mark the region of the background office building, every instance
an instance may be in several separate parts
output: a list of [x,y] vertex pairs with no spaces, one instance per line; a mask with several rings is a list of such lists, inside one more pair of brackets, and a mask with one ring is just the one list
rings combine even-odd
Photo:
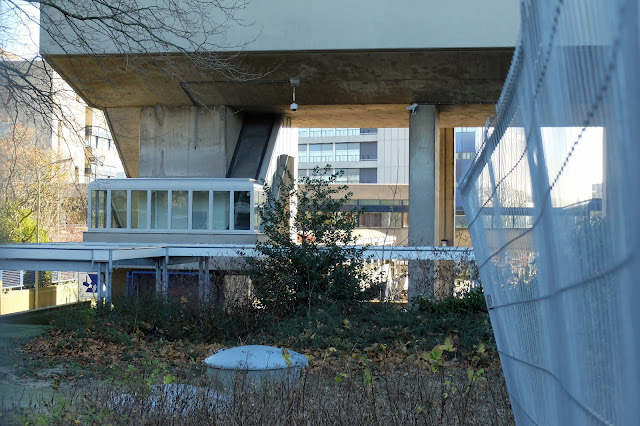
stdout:
[[[338,182],[348,184],[353,195],[352,206],[366,209],[359,219],[359,233],[366,237],[387,237],[383,241],[388,244],[407,245],[408,241],[409,213],[409,128],[299,128],[298,133],[298,176],[312,176],[315,167],[322,169],[327,165],[331,165],[331,172],[344,171]],[[475,149],[481,137],[481,129],[471,128],[456,128],[455,137],[456,152],[455,156],[456,184],[463,177],[475,154]],[[467,246],[471,244],[467,229],[461,200],[456,193],[456,240],[453,244]]]

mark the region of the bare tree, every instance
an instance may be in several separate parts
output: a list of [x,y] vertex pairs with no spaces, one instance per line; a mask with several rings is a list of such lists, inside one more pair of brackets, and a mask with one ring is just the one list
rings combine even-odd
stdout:
[[[33,166],[51,161],[52,138],[57,140],[56,158],[68,157],[84,147],[84,121],[74,109],[77,95],[44,59],[42,53],[33,48],[39,38],[46,39],[49,52],[67,56],[72,66],[81,70],[90,60],[94,79],[110,85],[116,93],[117,85],[111,78],[109,58],[116,54],[125,57],[127,70],[144,83],[151,72],[181,81],[185,69],[221,75],[230,80],[241,81],[255,78],[263,74],[248,69],[239,62],[236,54],[224,53],[242,51],[246,44],[231,45],[225,42],[225,33],[234,27],[251,25],[236,17],[247,5],[247,0],[93,0],[87,1],[65,0],[0,0],[0,135],[5,149],[16,154],[4,158],[2,168],[12,171],[12,176],[22,170],[24,182],[32,181]],[[24,149],[33,154],[32,168],[26,170],[20,162]],[[19,221],[29,220],[31,208],[10,213]],[[2,175],[3,189],[13,185],[10,177]],[[9,191],[2,194],[3,199],[20,194]],[[18,240],[32,241],[28,232]],[[82,57],[83,63],[74,63],[74,55]],[[76,198],[80,191],[70,190]],[[79,214],[76,207],[69,210]],[[192,92],[192,96],[197,99],[198,93]]]
[[[39,29],[41,39],[46,39],[50,53],[80,55],[85,62],[88,57],[102,73],[92,78],[112,84],[106,63],[109,55],[118,54],[126,56],[126,70],[144,77],[152,70],[159,71],[169,77],[179,79],[185,68],[221,74],[230,80],[241,81],[255,78],[263,74],[249,70],[237,61],[237,55],[222,52],[242,51],[247,44],[230,44],[225,42],[224,33],[233,27],[250,25],[237,17],[238,12],[247,7],[247,0],[102,0],[80,1],[66,0],[44,1],[2,0],[0,10],[0,39],[4,40],[0,47],[4,50],[9,46],[21,46],[18,37],[36,37],[31,32]],[[0,63],[0,83],[5,99],[34,109],[37,114],[47,113],[63,119],[63,112],[57,110],[51,99],[55,94],[55,89],[48,87],[53,74],[39,54],[27,57],[3,54]],[[30,66],[16,66],[15,59],[29,62],[44,70],[37,79],[29,75]],[[26,30],[19,34],[10,25],[22,25]]]
[[[17,125],[8,136],[0,139],[0,243],[15,243],[36,242],[37,225],[38,191],[40,195],[39,209],[47,214],[40,215],[40,241],[47,241],[51,230],[58,221],[58,217],[73,214],[80,208],[72,201],[79,198],[74,184],[66,179],[68,167],[63,163],[57,163],[60,159],[54,156],[51,151],[35,148],[33,141],[33,130]],[[60,202],[64,198],[66,203]]]

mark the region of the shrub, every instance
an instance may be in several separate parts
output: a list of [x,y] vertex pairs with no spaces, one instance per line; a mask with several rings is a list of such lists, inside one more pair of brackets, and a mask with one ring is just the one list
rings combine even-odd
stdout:
[[[347,192],[348,186],[335,184],[339,174],[327,175],[329,167],[322,171],[316,168],[313,177],[304,177],[295,182],[290,173],[285,170],[285,179],[278,179],[279,194],[265,183],[263,188],[266,201],[259,209],[259,214],[267,241],[258,243],[255,249],[265,258],[248,258],[249,273],[259,305],[273,315],[284,316],[306,308],[308,316],[313,306],[335,303],[346,304],[356,301],[370,299],[378,288],[371,285],[368,273],[364,270],[363,257],[364,249],[351,246],[355,241],[354,232],[358,218],[358,210],[347,210],[347,204],[352,194]],[[323,172],[325,179],[318,178]]]
[[461,313],[468,312],[487,312],[487,308],[483,290],[480,286],[480,288],[470,290],[465,292],[460,296],[451,295],[439,300],[434,300],[419,296],[412,300],[417,307],[419,311],[435,313],[440,314],[457,312]]

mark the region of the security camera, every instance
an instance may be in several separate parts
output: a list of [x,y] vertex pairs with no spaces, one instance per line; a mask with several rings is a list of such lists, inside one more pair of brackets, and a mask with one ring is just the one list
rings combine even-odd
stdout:
[[406,107],[407,110],[411,111],[412,115],[415,115],[416,113],[417,107],[418,109],[418,105],[417,103],[413,103]]
[[290,108],[293,112],[296,112],[299,108],[298,104],[296,102],[292,102],[294,103],[291,103]]

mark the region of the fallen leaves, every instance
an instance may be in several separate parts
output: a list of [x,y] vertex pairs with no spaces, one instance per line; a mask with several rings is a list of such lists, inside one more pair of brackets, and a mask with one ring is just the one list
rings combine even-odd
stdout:
[[220,345],[198,344],[182,341],[154,341],[145,339],[141,332],[130,338],[131,343],[115,342],[109,340],[103,336],[79,336],[75,333],[65,333],[60,330],[52,330],[47,333],[26,342],[18,349],[21,353],[30,355],[32,359],[41,359],[66,365],[73,362],[83,367],[123,367],[142,363],[146,360],[158,359],[176,366],[200,361],[218,349]]

